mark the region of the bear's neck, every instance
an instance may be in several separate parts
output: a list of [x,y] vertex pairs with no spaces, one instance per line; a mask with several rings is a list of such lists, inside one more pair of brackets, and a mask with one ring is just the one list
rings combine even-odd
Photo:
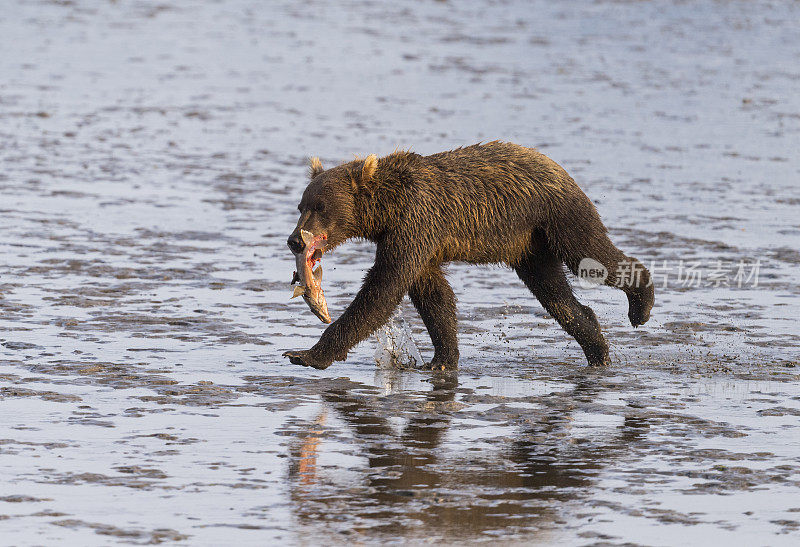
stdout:
[[385,237],[390,225],[390,212],[387,204],[387,200],[383,193],[375,191],[361,196],[357,203],[355,218],[357,222],[356,230],[357,237],[377,243]]
[[381,159],[368,187],[360,193],[355,202],[356,207],[355,218],[358,222],[358,237],[377,243],[397,230],[408,216],[407,211],[414,206],[413,201],[416,175],[411,165],[419,162],[421,156],[407,152],[393,154]]

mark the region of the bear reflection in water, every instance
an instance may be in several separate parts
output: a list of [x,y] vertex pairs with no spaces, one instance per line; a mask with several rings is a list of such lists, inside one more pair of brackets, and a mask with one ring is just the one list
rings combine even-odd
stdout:
[[[299,439],[291,451],[289,478],[293,510],[305,525],[341,526],[342,534],[363,528],[405,537],[452,538],[495,532],[509,535],[547,529],[561,518],[552,502],[585,498],[596,474],[611,461],[628,456],[630,446],[647,432],[648,424],[644,418],[628,416],[621,425],[606,429],[600,437],[588,439],[572,433],[573,410],[590,403],[602,388],[594,378],[578,381],[570,391],[541,398],[544,408],[535,412],[527,408],[507,436],[458,442],[458,435],[475,427],[462,417],[454,417],[464,405],[456,401],[456,394],[471,390],[459,388],[455,372],[435,376],[433,388],[423,399],[387,400],[375,395],[353,394],[353,388],[332,389],[323,394],[324,408],[317,421],[293,432]],[[357,455],[360,464],[343,465],[340,457],[325,459],[325,442],[341,450],[344,431],[337,429],[337,418],[349,432],[351,449],[343,452]],[[398,429],[398,417],[406,424]]]

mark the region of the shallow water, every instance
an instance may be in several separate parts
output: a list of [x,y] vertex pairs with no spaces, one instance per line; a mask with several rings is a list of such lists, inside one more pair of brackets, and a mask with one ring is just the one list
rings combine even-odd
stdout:
[[[0,15],[0,341],[0,533],[7,543],[341,543],[397,540],[668,544],[724,540],[732,544],[796,544],[800,533],[800,413],[798,312],[800,125],[798,5],[754,2],[672,3],[415,2],[401,6],[276,2],[26,2],[7,1]],[[400,145],[424,154],[495,137],[538,147],[567,168],[595,202],[619,247],[644,261],[669,264],[650,323],[636,330],[626,324],[624,296],[611,289],[579,291],[606,329],[616,364],[608,370],[589,370],[577,345],[548,317],[509,270],[453,265],[449,274],[458,297],[462,362],[457,376],[375,367],[372,340],[323,373],[293,367],[280,353],[311,346],[323,328],[300,301],[289,302],[293,257],[284,246],[305,181],[305,156],[320,155],[327,166],[359,154],[390,152]],[[369,245],[351,244],[325,258],[325,289],[334,318],[348,304],[373,256]],[[708,283],[711,265],[761,261],[757,286]],[[687,288],[676,281],[679,260],[703,263],[703,285]],[[402,309],[424,356],[431,347],[411,306]]]

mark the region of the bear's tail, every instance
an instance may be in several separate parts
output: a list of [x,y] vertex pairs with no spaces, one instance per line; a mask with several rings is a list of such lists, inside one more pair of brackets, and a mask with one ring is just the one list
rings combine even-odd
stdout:
[[637,259],[627,256],[612,243],[607,234],[607,230],[594,205],[573,181],[574,190],[554,201],[548,213],[544,231],[551,249],[561,261],[565,263],[571,272],[583,280],[600,283],[622,289],[629,299],[629,320],[634,327],[644,324],[648,320],[654,301],[654,292],[650,272]]

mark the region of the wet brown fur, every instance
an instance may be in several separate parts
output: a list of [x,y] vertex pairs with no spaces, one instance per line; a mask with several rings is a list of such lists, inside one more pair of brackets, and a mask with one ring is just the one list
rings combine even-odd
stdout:
[[575,300],[562,264],[576,274],[580,260],[588,256],[604,264],[610,273],[606,285],[617,286],[618,263],[633,265],[640,273],[638,279],[619,280],[629,300],[629,318],[635,327],[647,321],[654,298],[649,273],[637,260],[626,256],[613,245],[593,204],[561,166],[534,149],[496,141],[426,156],[403,151],[378,159],[374,155],[324,171],[318,159],[311,160],[311,180],[299,205],[301,216],[293,236],[303,229],[328,235],[329,249],[353,237],[377,243],[376,259],[356,297],[340,318],[328,327],[317,344],[308,351],[286,352],[293,362],[322,369],[336,360],[345,360],[348,351],[382,325],[407,293],[417,308],[431,336],[435,350],[432,367],[454,368],[457,364],[455,297],[440,268],[445,262],[458,261],[477,264],[503,263],[511,267],[562,327],[580,343],[591,365],[608,364],[608,347],[592,310]]

